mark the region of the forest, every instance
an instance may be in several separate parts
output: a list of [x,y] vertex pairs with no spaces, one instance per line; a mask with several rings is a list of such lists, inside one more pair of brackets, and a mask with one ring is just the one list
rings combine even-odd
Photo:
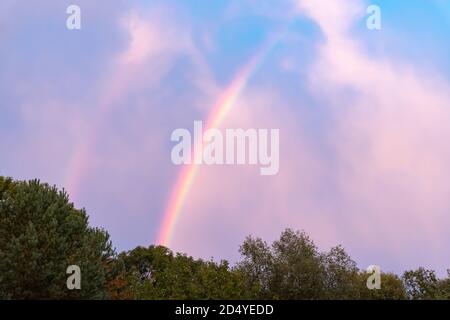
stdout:
[[[0,299],[118,299],[122,300],[147,299],[200,299],[277,300],[322,299],[357,300],[364,299],[419,300],[450,299],[450,274],[444,279],[438,277],[435,271],[422,268],[406,271],[402,274],[381,273],[381,289],[369,290],[367,286],[368,274],[359,268],[343,247],[338,245],[325,252],[320,251],[307,233],[290,229],[284,230],[276,241],[268,243],[262,239],[248,236],[239,248],[240,261],[233,265],[224,260],[219,261],[196,259],[184,253],[174,253],[169,248],[161,246],[137,247],[127,252],[116,252],[106,230],[90,227],[87,212],[83,209],[76,209],[65,191],[37,180],[21,181],[0,177]],[[81,271],[81,289],[69,290],[67,284],[67,267],[77,265]]]

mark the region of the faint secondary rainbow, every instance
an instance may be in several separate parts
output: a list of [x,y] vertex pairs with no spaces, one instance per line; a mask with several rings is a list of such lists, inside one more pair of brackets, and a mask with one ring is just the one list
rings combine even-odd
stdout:
[[[263,46],[237,74],[229,85],[220,97],[208,116],[204,130],[219,127],[222,123],[229,112],[233,107],[246,86],[250,78],[262,63],[265,58],[276,44],[276,39],[272,38]],[[167,206],[164,214],[162,223],[157,240],[157,244],[168,246],[171,239],[178,220],[191,187],[199,170],[200,166],[193,163],[184,167],[179,175],[176,183],[173,189]]]

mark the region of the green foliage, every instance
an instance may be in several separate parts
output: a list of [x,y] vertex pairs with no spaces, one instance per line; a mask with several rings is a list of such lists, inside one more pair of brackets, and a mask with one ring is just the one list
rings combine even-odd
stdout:
[[[106,277],[104,265],[107,258],[112,255],[111,246],[107,232],[88,227],[88,218],[84,210],[76,210],[69,201],[67,194],[36,180],[28,182],[19,182],[0,177],[0,299],[68,299],[73,298],[100,299],[105,297],[104,287],[106,283]],[[66,270],[69,265],[79,265],[82,273],[81,290],[68,290],[66,286],[67,275]]]
[[374,290],[368,290],[366,285],[369,274],[364,272],[359,272],[358,276],[359,280],[360,290],[359,289],[360,294],[359,299],[368,300],[403,300],[407,299],[407,295],[403,281],[396,275],[392,273],[381,273],[381,288]]
[[218,263],[211,261],[195,260],[191,257],[180,254],[175,255],[167,248],[160,246],[151,246],[147,248],[139,247],[126,253],[121,253],[118,258],[118,263],[124,266],[126,277],[133,288],[134,298],[139,299],[245,299],[252,298],[252,294],[243,284],[243,276],[239,271],[231,269],[226,261]]
[[[324,294],[321,298],[332,299],[355,299],[360,298],[361,287],[359,286],[358,279],[358,269],[355,263],[340,245],[331,249],[329,252],[322,254],[322,259],[324,275],[323,276],[325,282],[324,285]],[[367,290],[367,287],[362,289]]]
[[244,276],[246,287],[255,287],[259,288],[258,296],[263,299],[267,299],[270,298],[272,290],[274,262],[272,253],[266,242],[258,238],[254,240],[252,237],[248,237],[241,246],[239,250],[243,258],[243,260],[238,264],[237,268]]
[[407,292],[408,297],[413,300],[426,300],[445,299],[449,299],[450,295],[450,272],[449,274],[449,278],[442,280],[438,279],[434,271],[433,270],[429,270],[422,268],[418,268],[420,269],[407,271],[403,275],[403,280],[405,284]]
[[311,239],[303,232],[295,232],[290,229],[286,229],[281,235],[280,239],[274,242],[270,247],[262,239],[255,239],[248,237],[240,248],[240,252],[243,258],[238,267],[246,276],[250,284],[254,282],[258,283],[260,288],[260,298],[265,299],[318,299],[326,296],[327,285],[334,286],[333,280],[326,276],[326,268],[332,269],[336,266],[332,263],[332,252],[328,257],[329,264],[324,264],[324,257],[318,252],[317,248]]
[[281,235],[280,239],[276,241],[270,246],[262,240],[248,237],[240,248],[240,252],[243,258],[238,267],[243,273],[247,282],[251,284],[257,283],[260,289],[259,298],[264,299],[405,299],[406,295],[403,283],[400,278],[392,274],[382,274],[382,288],[378,290],[369,290],[366,285],[368,274],[359,270],[354,262],[341,246],[334,247],[330,251],[323,253],[318,252],[317,248],[311,239],[303,232],[297,232],[287,229]]
[[450,270],[447,270],[447,278],[439,281],[438,286],[439,294],[438,298],[441,299],[450,300]]
[[[356,264],[341,246],[334,247],[327,252],[320,252],[306,233],[287,229],[270,245],[261,239],[248,237],[240,247],[242,259],[234,268],[226,261],[221,262],[198,260],[184,254],[175,253],[163,246],[138,247],[130,251],[115,255],[107,233],[100,229],[89,227],[86,211],[75,209],[65,192],[36,181],[22,182],[0,177],[0,299],[231,299],[440,299],[450,299],[450,270],[447,279],[438,279],[434,271],[422,268],[405,272],[401,278],[391,273],[381,273],[381,290],[369,290],[366,283],[369,276],[365,271],[358,269]],[[66,270],[69,265],[78,265],[81,269],[81,290],[68,290],[66,286],[67,275]]]

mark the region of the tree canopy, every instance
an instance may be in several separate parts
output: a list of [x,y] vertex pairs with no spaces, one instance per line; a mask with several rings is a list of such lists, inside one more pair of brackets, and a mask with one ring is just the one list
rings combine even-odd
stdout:
[[[85,210],[76,210],[65,192],[35,180],[27,182],[20,182],[0,177],[0,298],[7,299],[45,299],[49,298],[64,299],[100,299],[105,298],[107,275],[104,266],[113,254],[108,234],[103,230],[89,227]],[[83,270],[81,281],[81,290],[68,290],[66,284],[67,276],[66,271],[69,265],[77,265]]]
[[[422,268],[407,271],[401,276],[391,273],[381,273],[381,289],[369,290],[366,284],[369,274],[359,268],[341,245],[322,252],[304,231],[284,230],[276,241],[270,244],[259,238],[248,236],[239,248],[241,259],[237,264],[231,265],[225,260],[220,261],[196,259],[185,254],[174,253],[168,248],[161,246],[138,247],[116,255],[106,231],[89,226],[88,217],[84,209],[76,209],[65,192],[36,180],[26,182],[0,177],[0,299],[418,299],[450,299],[450,270],[447,279],[439,279],[434,271]],[[81,289],[69,290],[66,285],[67,267],[73,265],[81,268]]]

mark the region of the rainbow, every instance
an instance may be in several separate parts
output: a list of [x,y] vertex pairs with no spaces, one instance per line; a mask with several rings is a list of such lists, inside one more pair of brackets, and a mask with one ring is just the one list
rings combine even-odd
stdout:
[[[96,125],[85,133],[83,141],[85,142],[75,149],[74,153],[70,160],[68,173],[65,180],[65,185],[72,197],[76,197],[78,191],[80,187],[82,178],[87,170],[89,154],[93,147],[96,138],[102,130],[101,128],[102,120],[110,108],[113,101],[120,96],[124,89],[122,83],[127,82],[131,76],[128,69],[124,67],[111,77],[113,80],[107,87],[105,92],[112,92],[113,94],[104,95],[99,104],[99,109],[93,121]],[[220,126],[229,112],[233,107],[246,86],[251,77],[285,32],[279,32],[268,39],[262,47],[237,74],[220,97],[207,118],[204,129],[215,128]],[[171,194],[163,217],[162,222],[156,243],[167,246],[171,238],[189,191],[199,170],[199,165],[192,164],[184,167],[180,173]],[[287,31],[288,27],[283,30]]]
[[[226,116],[233,107],[241,94],[244,90],[251,77],[258,68],[269,53],[276,44],[275,38],[268,40],[266,45],[256,53],[244,67],[240,70],[220,97],[207,118],[206,124],[204,128],[205,131],[209,129],[219,127],[223,122]],[[199,165],[192,163],[184,167],[179,175],[170,197],[164,214],[162,223],[156,243],[161,245],[168,246],[171,239],[179,217],[191,187],[199,170]]]
[[101,135],[103,127],[105,123],[104,121],[115,100],[119,100],[124,90],[124,85],[128,82],[131,77],[130,71],[126,67],[121,65],[118,71],[115,72],[111,77],[111,82],[107,83],[101,95],[98,103],[99,107],[95,114],[92,122],[92,126],[88,127],[86,131],[82,132],[81,143],[74,150],[72,155],[69,160],[69,163],[64,185],[66,190],[68,191],[72,198],[76,198],[84,177],[88,169],[91,150],[93,150],[97,139]]

